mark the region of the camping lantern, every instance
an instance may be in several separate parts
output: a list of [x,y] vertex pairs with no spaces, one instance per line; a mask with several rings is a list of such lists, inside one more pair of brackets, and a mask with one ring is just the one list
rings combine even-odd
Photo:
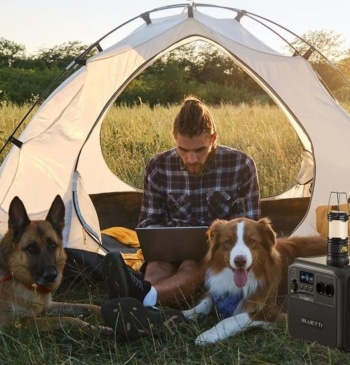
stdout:
[[346,212],[338,210],[331,210],[328,214],[329,229],[328,238],[328,246],[327,261],[327,265],[344,268],[348,266],[349,262],[349,256],[348,251],[349,247],[348,242],[348,224],[349,214]]

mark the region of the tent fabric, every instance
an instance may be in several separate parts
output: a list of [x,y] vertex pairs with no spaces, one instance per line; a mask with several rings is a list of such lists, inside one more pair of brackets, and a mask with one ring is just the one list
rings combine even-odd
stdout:
[[293,234],[304,235],[317,233],[315,211],[317,206],[326,204],[331,191],[346,192],[350,184],[350,174],[347,158],[350,152],[350,145],[347,140],[350,126],[350,117],[327,92],[307,61],[302,57],[291,57],[280,54],[244,28],[242,24],[233,18],[214,18],[194,8],[192,18],[185,13],[157,19],[140,27],[120,41],[91,58],[48,97],[32,118],[18,139],[23,143],[21,148],[13,146],[0,168],[0,236],[7,230],[7,213],[10,202],[16,194],[21,197],[32,219],[44,218],[52,200],[58,193],[62,196],[67,209],[64,239],[65,247],[85,250],[103,255],[105,251],[101,245],[99,219],[89,195],[110,192],[134,192],[138,190],[124,182],[110,171],[103,157],[100,144],[100,131],[103,120],[110,107],[130,81],[156,60],[169,50],[194,40],[205,40],[221,48],[264,89],[284,112],[296,131],[305,150],[312,154],[315,162],[312,196],[308,212]]

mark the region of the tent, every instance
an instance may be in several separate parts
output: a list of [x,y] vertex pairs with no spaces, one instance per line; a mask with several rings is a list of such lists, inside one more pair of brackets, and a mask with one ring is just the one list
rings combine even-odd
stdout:
[[[293,222],[292,234],[299,235],[315,234],[316,230],[315,210],[317,206],[327,204],[331,192],[347,192],[350,185],[350,171],[347,158],[350,154],[350,144],[347,139],[350,134],[350,117],[325,88],[307,60],[301,55],[286,56],[271,48],[243,26],[241,18],[254,16],[250,13],[239,9],[221,8],[229,14],[221,18],[208,15],[216,5],[200,4],[179,4],[172,7],[156,9],[138,16],[144,23],[122,39],[103,50],[99,41],[91,45],[100,51],[85,60],[77,59],[75,63],[81,66],[55,90],[47,97],[18,138],[10,138],[13,145],[0,168],[0,237],[7,229],[7,213],[10,202],[15,195],[22,198],[32,219],[44,218],[51,202],[57,193],[62,196],[66,206],[66,224],[64,234],[64,243],[67,250],[105,255],[106,251],[102,244],[101,229],[110,226],[135,227],[142,192],[124,182],[110,171],[104,160],[100,145],[100,129],[105,115],[129,82],[169,50],[195,40],[203,40],[211,43],[223,50],[249,75],[259,84],[283,111],[295,129],[305,150],[307,171],[301,171],[299,196],[289,193],[263,201],[263,215],[269,215],[275,224],[287,225]],[[175,14],[152,18],[153,14],[170,8],[178,10]],[[312,194],[302,186],[310,181],[310,175],[312,182]]]

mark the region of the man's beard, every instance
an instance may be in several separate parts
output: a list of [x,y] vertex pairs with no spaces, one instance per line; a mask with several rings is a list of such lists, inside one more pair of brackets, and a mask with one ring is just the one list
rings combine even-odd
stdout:
[[185,163],[185,168],[189,174],[197,176],[200,176],[204,170],[207,165],[207,163],[203,164],[199,163],[189,164],[190,163]]
[[200,176],[210,163],[213,158],[213,157],[215,154],[216,147],[213,147],[208,156],[204,164],[198,162],[196,163],[191,164],[189,163],[184,163],[184,166],[188,173],[195,176]]

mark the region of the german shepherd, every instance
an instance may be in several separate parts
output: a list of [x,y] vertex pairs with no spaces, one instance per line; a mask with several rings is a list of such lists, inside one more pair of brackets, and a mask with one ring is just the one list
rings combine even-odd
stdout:
[[[69,326],[77,326],[82,329],[89,330],[95,327],[77,317],[85,317],[96,313],[100,314],[100,307],[92,304],[76,304],[55,302],[51,300],[52,294],[60,285],[66,260],[66,255],[62,241],[62,233],[64,226],[65,207],[61,198],[58,194],[53,201],[45,220],[30,220],[23,203],[18,197],[14,197],[10,204],[9,211],[8,230],[0,242],[0,328],[4,329],[13,326],[22,326],[29,329],[36,329],[49,331],[63,328]],[[97,326],[101,332],[111,332],[112,330],[102,326]]]

